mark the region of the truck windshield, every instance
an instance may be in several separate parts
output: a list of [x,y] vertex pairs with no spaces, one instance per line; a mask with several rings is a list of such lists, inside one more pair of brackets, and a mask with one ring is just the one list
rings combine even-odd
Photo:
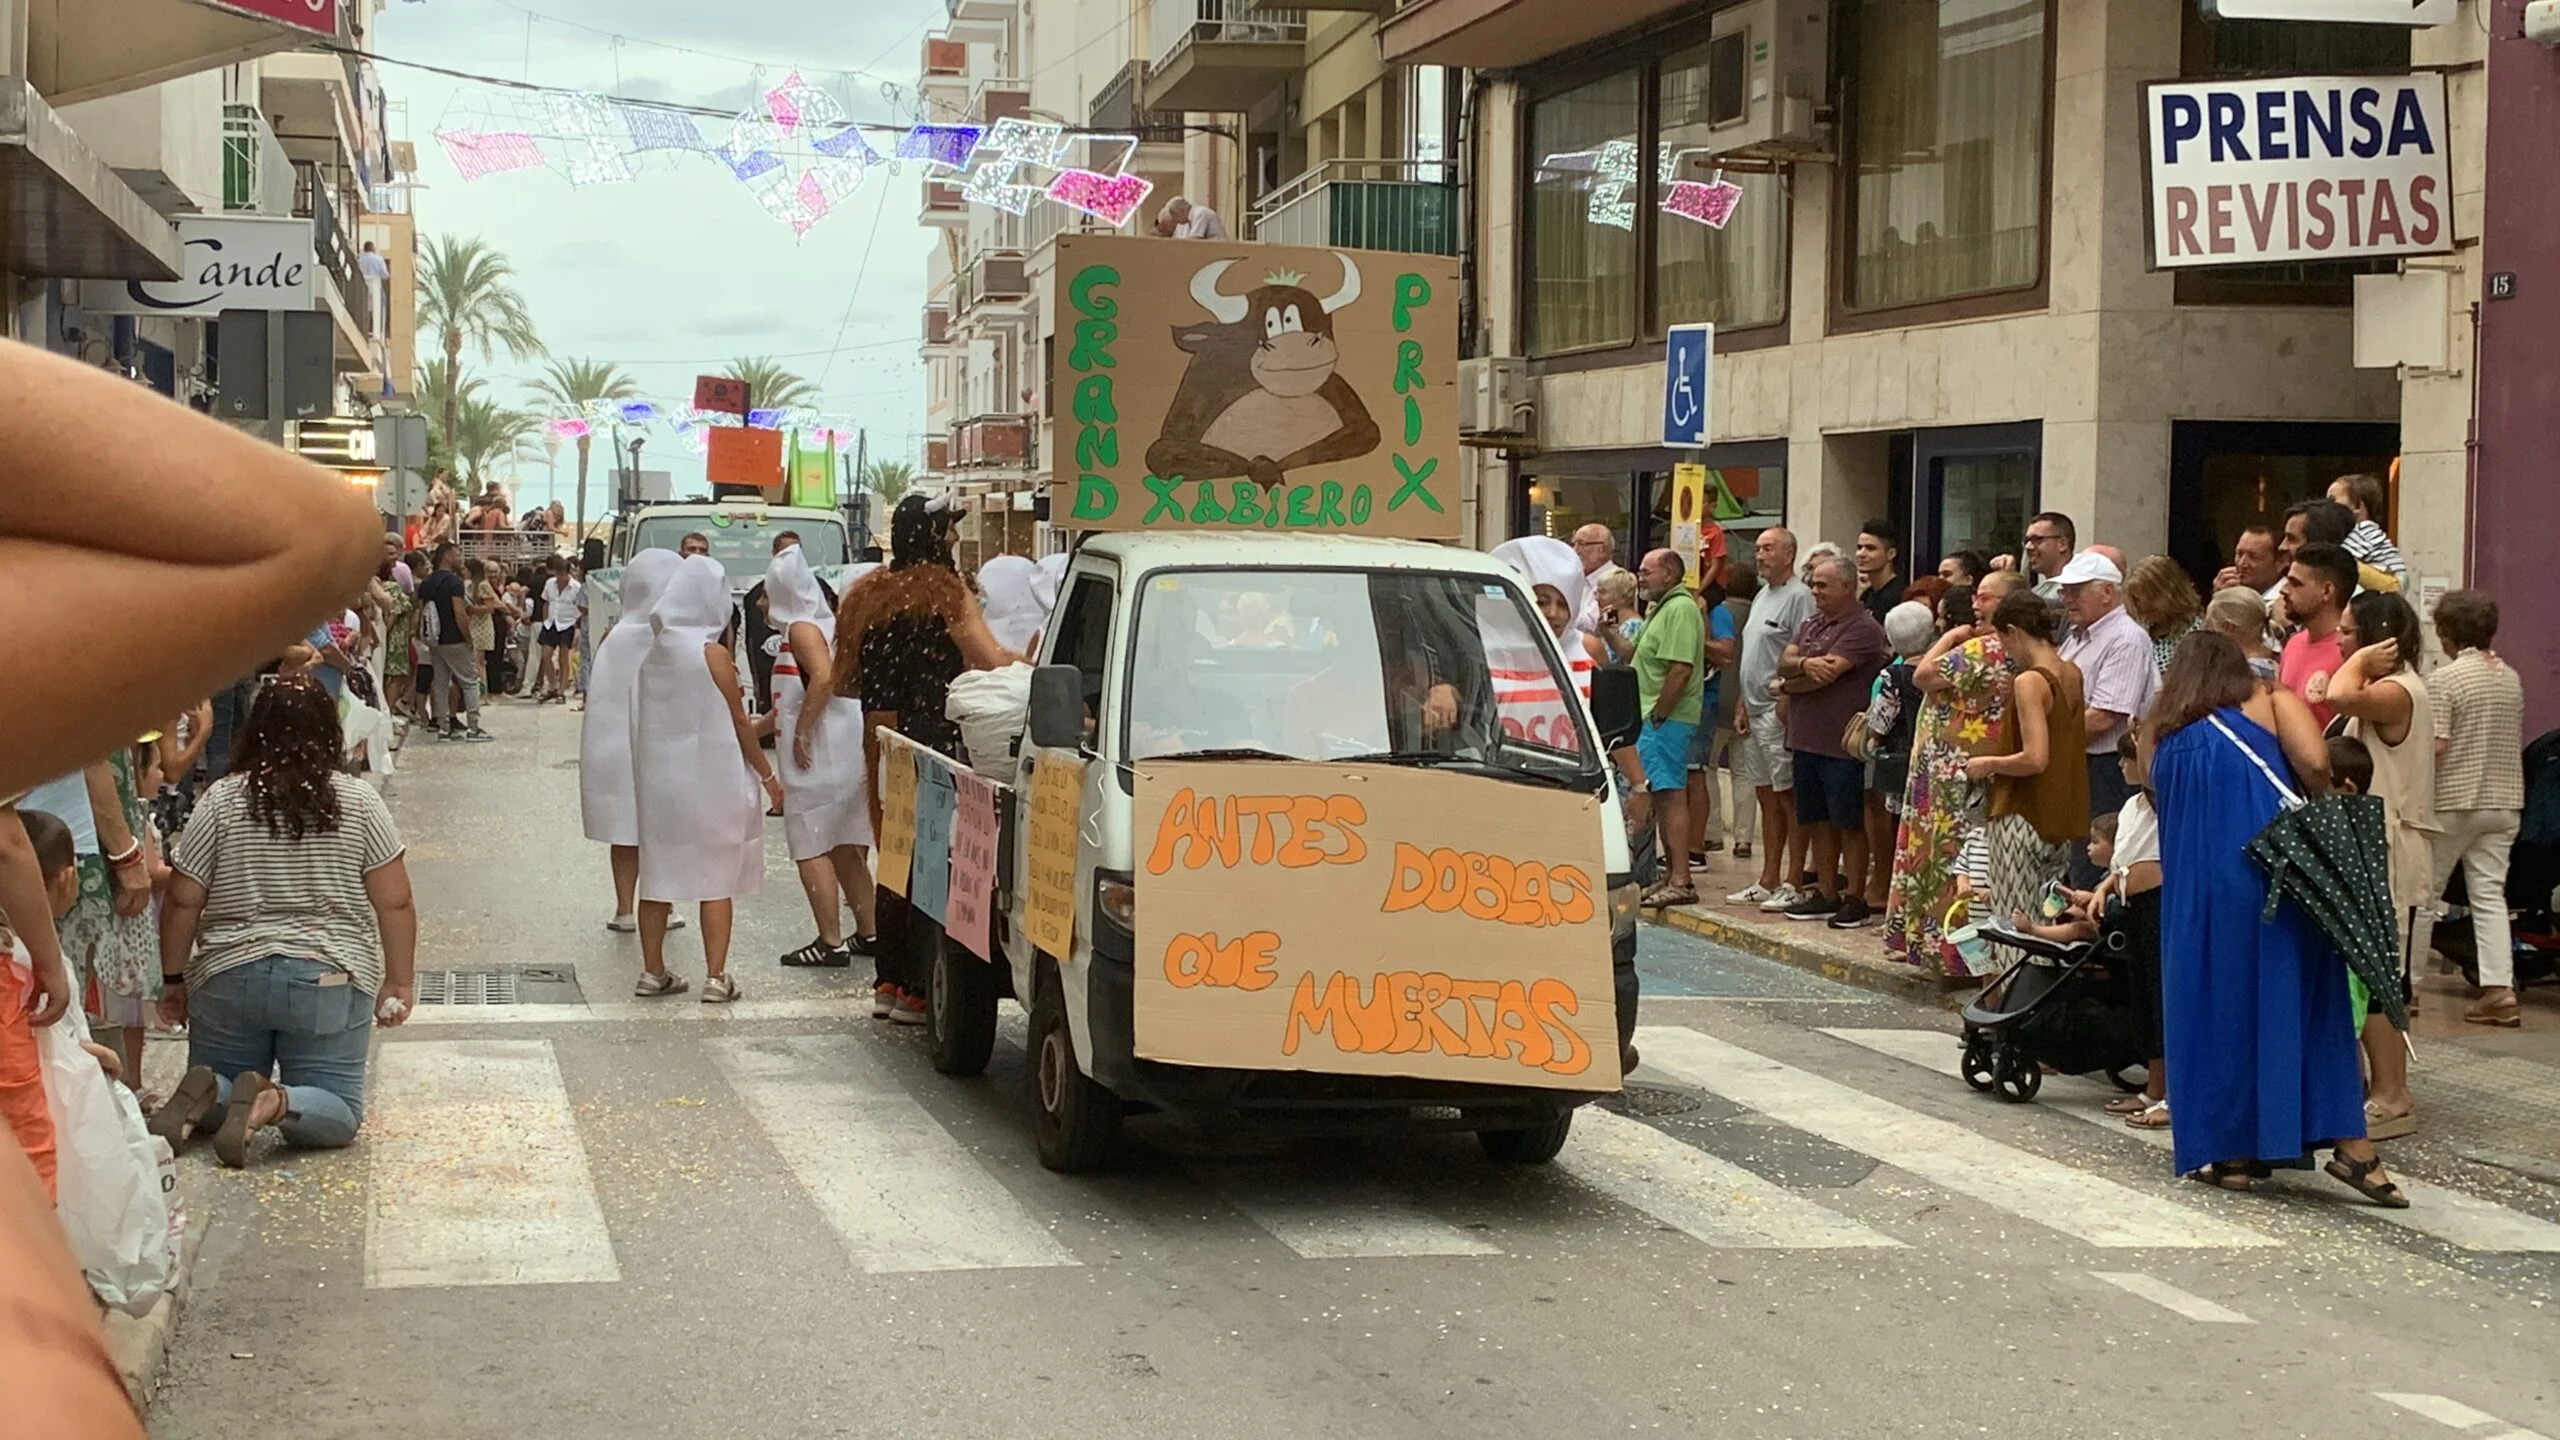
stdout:
[[642,517],[632,529],[631,553],[650,548],[679,549],[686,533],[700,533],[710,541],[710,555],[721,562],[733,582],[751,583],[762,578],[771,563],[773,536],[785,531],[797,533],[809,564],[820,568],[843,564],[848,561],[846,531],[842,523],[831,518],[757,516],[751,511],[730,515],[674,515]]
[[1136,613],[1125,750],[1131,760],[1198,754],[1262,754],[1312,761],[1370,760],[1492,769],[1550,782],[1585,781],[1597,775],[1594,744],[1575,680],[1535,638],[1543,624],[1516,588],[1491,577],[1399,571],[1161,571],[1145,580]]

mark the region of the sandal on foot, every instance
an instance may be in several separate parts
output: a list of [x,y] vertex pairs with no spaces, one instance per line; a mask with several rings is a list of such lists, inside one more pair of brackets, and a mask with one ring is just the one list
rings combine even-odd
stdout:
[[2124,1122],[2128,1127],[2143,1130],[2167,1130],[2171,1128],[2170,1110],[2167,1102],[2163,1100],[2149,1103],[2139,1110],[2124,1117]]
[[2138,1094],[2122,1096],[2106,1101],[2102,1108],[2106,1113],[2122,1116],[2138,1114],[2152,1103],[2143,1096]]
[[2381,1141],[2405,1137],[2414,1133],[2419,1127],[2413,1110],[2394,1115],[2386,1113],[2374,1102],[2367,1102],[2365,1109],[2367,1140]]
[[2243,1192],[2252,1191],[2256,1180],[2269,1178],[2272,1170],[2261,1161],[2213,1162],[2189,1173],[2188,1178],[2222,1189]]
[[169,1142],[174,1153],[183,1151],[191,1134],[205,1132],[217,1109],[218,1077],[210,1067],[198,1065],[189,1068],[170,1097],[153,1112],[147,1126],[148,1132]]
[[257,1097],[274,1087],[265,1075],[257,1072],[243,1072],[234,1079],[223,1120],[214,1138],[217,1157],[224,1166],[235,1169],[245,1168],[248,1144],[254,1131],[251,1118]]
[[688,982],[667,972],[652,973],[644,971],[635,984],[633,994],[643,998],[654,998],[682,993],[690,988]]
[[2373,1176],[2382,1169],[2382,1162],[2378,1156],[2370,1160],[2356,1161],[2341,1153],[2334,1152],[2324,1168],[2328,1174],[2354,1189],[2378,1207],[2394,1209],[2408,1209],[2411,1203],[2398,1186],[2387,1178],[2376,1180]]
[[1698,894],[1692,887],[1674,887],[1664,883],[1643,894],[1640,903],[1644,908],[1660,909],[1678,905],[1692,905],[1698,903]]

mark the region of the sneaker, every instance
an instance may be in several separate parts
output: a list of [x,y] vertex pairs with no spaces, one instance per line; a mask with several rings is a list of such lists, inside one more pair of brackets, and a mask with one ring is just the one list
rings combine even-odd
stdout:
[[494,741],[495,737],[477,726],[473,726],[460,737],[469,742],[487,742]]
[[1869,923],[1875,918],[1875,912],[1863,898],[1853,896],[1844,900],[1827,922],[1830,928],[1844,930],[1857,928]]
[[634,934],[637,930],[637,920],[636,915],[626,913],[617,915],[605,922],[605,928],[614,933],[621,934]]
[[853,957],[851,951],[843,945],[829,945],[820,938],[780,957],[780,964],[786,967],[801,968],[842,968],[850,966]]
[[1843,908],[1843,902],[1824,896],[1817,889],[1801,892],[1796,901],[1781,912],[1788,920],[1805,921],[1828,919]]
[[1767,901],[1772,897],[1773,892],[1758,883],[1754,882],[1742,890],[1730,894],[1724,899],[1727,904],[1739,906],[1755,906]]
[[900,992],[888,1017],[893,1024],[924,1025],[928,1019],[925,1001],[921,996]]
[[850,954],[862,957],[873,957],[876,953],[877,937],[856,934],[848,937],[845,947]]
[[897,999],[897,992],[894,986],[882,984],[876,986],[872,993],[871,1014],[872,1018],[885,1019],[892,1015]]
[[690,988],[688,982],[667,972],[652,973],[643,971],[634,986],[633,995],[644,998],[653,998],[683,993]]
[[1775,890],[1767,893],[1767,898],[1760,902],[1759,909],[1767,913],[1783,913],[1798,902],[1803,895],[1793,884],[1782,884]]
[[699,1001],[705,1004],[726,1004],[740,999],[741,989],[731,977],[724,975],[708,977]]

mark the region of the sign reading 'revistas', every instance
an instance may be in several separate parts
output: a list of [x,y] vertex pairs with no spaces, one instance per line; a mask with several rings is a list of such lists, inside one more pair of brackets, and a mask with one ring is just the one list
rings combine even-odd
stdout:
[[2158,269],[2446,252],[2453,248],[2445,91],[2441,74],[2399,76],[2305,76],[2250,80],[2158,82],[2145,88],[2147,172],[2152,264]]
[[1051,382],[1060,415],[1051,516],[1060,524],[1084,530],[1325,531],[1453,540],[1459,527],[1455,376],[1457,293],[1455,261],[1437,256],[1114,236],[1060,236],[1056,269],[1058,335]]

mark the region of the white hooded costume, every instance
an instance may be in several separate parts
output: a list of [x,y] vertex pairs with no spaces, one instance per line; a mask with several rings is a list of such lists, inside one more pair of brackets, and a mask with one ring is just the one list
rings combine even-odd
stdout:
[[784,830],[790,857],[795,861],[820,858],[841,845],[869,846],[873,841],[862,742],[861,706],[857,700],[839,697],[829,702],[812,739],[810,767],[803,769],[795,761],[793,743],[807,691],[788,638],[792,625],[805,622],[820,630],[823,648],[832,654],[836,623],[801,548],[793,547],[774,557],[765,580],[772,625],[784,641],[772,669],[776,730],[775,762],[784,792]]
[[1058,595],[1071,559],[1067,552],[1058,552],[1042,557],[1036,564],[1033,586],[1035,598],[1044,611],[1054,612]]
[[762,787],[740,754],[725,681],[715,680],[706,665],[704,648],[717,642],[731,615],[726,570],[708,555],[683,558],[650,613],[651,640],[638,665],[631,733],[640,852],[639,897],[660,902],[709,901],[756,894],[761,890],[765,802]]
[[1017,555],[1003,555],[988,560],[978,569],[978,584],[983,596],[983,614],[996,642],[1008,651],[1023,653],[1046,625],[1050,607],[1039,598],[1038,569],[1033,561]]
[[627,564],[621,582],[621,616],[593,651],[582,723],[579,784],[585,838],[610,845],[636,846],[639,842],[631,736],[631,716],[640,659],[651,643],[649,613],[682,558],[672,550],[655,548],[639,551]]
[[1574,710],[1587,709],[1595,663],[1574,620],[1581,611],[1588,579],[1572,546],[1550,537],[1532,535],[1503,542],[1492,551],[1492,557],[1518,572],[1533,588],[1554,588],[1562,598],[1567,623],[1552,635],[1580,698],[1578,703],[1562,695],[1542,654],[1524,647],[1500,645],[1488,630],[1487,651],[1499,717],[1508,735],[1558,749],[1579,749],[1578,728],[1569,721]]

